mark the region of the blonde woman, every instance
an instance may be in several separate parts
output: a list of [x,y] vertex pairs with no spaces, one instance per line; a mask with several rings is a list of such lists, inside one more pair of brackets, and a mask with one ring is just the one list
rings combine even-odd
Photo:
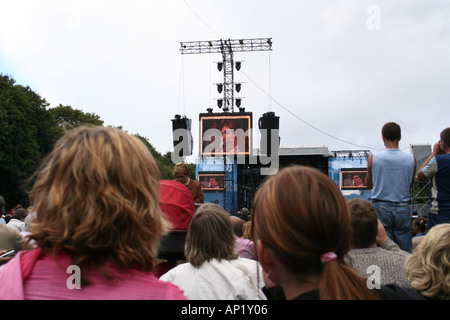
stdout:
[[450,300],[450,223],[445,223],[433,227],[423,238],[423,239],[406,261],[405,264],[406,275],[412,286],[416,290],[426,297],[432,299]]
[[176,286],[157,280],[151,272],[156,260],[159,243],[162,236],[170,227],[162,216],[158,202],[159,170],[148,149],[136,138],[120,130],[101,127],[80,127],[69,132],[59,141],[36,174],[36,180],[29,196],[36,214],[30,225],[31,238],[36,242],[38,248],[25,252],[21,252],[0,270],[0,299],[186,299]]

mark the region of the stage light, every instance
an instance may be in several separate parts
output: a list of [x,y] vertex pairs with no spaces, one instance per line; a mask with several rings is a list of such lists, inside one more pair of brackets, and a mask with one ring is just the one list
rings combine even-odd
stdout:
[[217,89],[219,93],[222,93],[223,89],[223,84],[217,84]]
[[236,106],[239,107],[241,106],[241,98],[238,98],[234,101],[236,101]]
[[241,90],[241,84],[240,83],[236,83],[236,87],[235,85],[236,89],[236,91],[239,93]]
[[218,107],[221,108],[223,105],[223,99],[218,99],[217,102]]
[[213,108],[207,108],[207,112],[210,113],[214,112],[213,111]]
[[239,107],[239,111],[241,112],[245,112],[245,108],[243,107]]
[[240,71],[241,67],[241,63],[242,62],[238,61],[235,63],[237,71]]
[[222,62],[218,62],[217,65],[218,70],[221,71],[222,71],[223,65],[223,63]]

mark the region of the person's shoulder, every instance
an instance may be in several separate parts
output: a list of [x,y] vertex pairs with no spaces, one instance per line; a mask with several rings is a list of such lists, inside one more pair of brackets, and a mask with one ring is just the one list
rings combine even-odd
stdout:
[[13,236],[20,235],[20,232],[17,230],[16,225],[14,222],[12,224],[11,221],[7,224],[0,224],[0,234],[4,236],[9,236],[9,237]]
[[243,238],[238,238],[237,237],[236,242],[243,246],[254,246],[254,242],[249,239]]
[[6,226],[8,225],[6,224],[0,224],[0,232],[9,232],[9,230],[12,230]]
[[260,265],[258,261],[253,259],[241,257],[237,258],[229,261],[229,262],[233,267],[242,271],[251,272],[257,272],[260,267]]
[[167,280],[159,279],[155,278],[154,276],[153,282],[153,286],[158,292],[157,297],[152,297],[155,298],[166,300],[185,300],[187,299],[182,290],[176,285]]
[[23,252],[19,252],[10,260],[6,263],[0,266],[0,283],[2,284],[0,287],[0,300],[8,300],[10,299],[15,300],[19,300],[23,299],[23,293],[22,286],[23,280],[22,276],[21,259]]
[[201,184],[198,180],[190,179],[189,184],[187,185],[192,186],[194,186],[200,188],[201,188]]
[[182,263],[169,270],[160,277],[161,280],[165,281],[169,281],[169,279],[173,279],[178,276],[180,276],[184,277],[194,272],[195,268],[192,264],[191,264],[187,262],[186,263]]
[[446,154],[440,154],[435,156],[434,158],[437,162],[437,160],[442,161],[450,162],[450,153]]

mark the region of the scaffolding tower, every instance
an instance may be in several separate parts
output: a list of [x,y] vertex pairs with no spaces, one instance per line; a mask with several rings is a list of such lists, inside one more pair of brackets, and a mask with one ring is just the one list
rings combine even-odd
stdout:
[[[272,51],[272,38],[257,38],[253,39],[237,39],[201,41],[181,42],[181,54],[194,54],[217,53],[221,53],[223,60],[217,64],[219,71],[223,71],[223,84],[218,85],[219,93],[223,92],[223,99],[218,100],[219,109],[223,107],[223,112],[234,112],[235,105],[240,108],[240,99],[234,99],[234,90],[240,92],[240,83],[235,88],[234,77],[234,66],[239,71],[241,67],[241,61],[234,61],[234,52],[241,52],[266,51]],[[235,178],[233,161],[228,161],[226,156],[224,156],[225,187],[224,196],[224,203],[225,209],[231,213],[234,209]]]

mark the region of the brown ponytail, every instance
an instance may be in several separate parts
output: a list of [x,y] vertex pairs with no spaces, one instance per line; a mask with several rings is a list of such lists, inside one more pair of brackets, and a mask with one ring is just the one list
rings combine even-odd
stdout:
[[370,300],[377,299],[377,296],[368,289],[366,284],[354,270],[342,262],[332,261],[333,262],[328,262],[324,265],[322,273],[321,280],[319,284],[320,300]]
[[[279,260],[290,272],[299,276],[306,274],[314,274],[320,276],[319,290],[321,299],[371,299],[375,297],[367,287],[365,281],[352,269],[345,264],[343,259],[350,247],[351,225],[346,201],[336,184],[326,175],[316,169],[303,166],[293,166],[283,169],[277,174],[269,178],[259,189],[255,197],[253,205],[253,224],[255,236],[273,250]],[[331,252],[335,255],[333,259],[322,262],[321,255]]]

